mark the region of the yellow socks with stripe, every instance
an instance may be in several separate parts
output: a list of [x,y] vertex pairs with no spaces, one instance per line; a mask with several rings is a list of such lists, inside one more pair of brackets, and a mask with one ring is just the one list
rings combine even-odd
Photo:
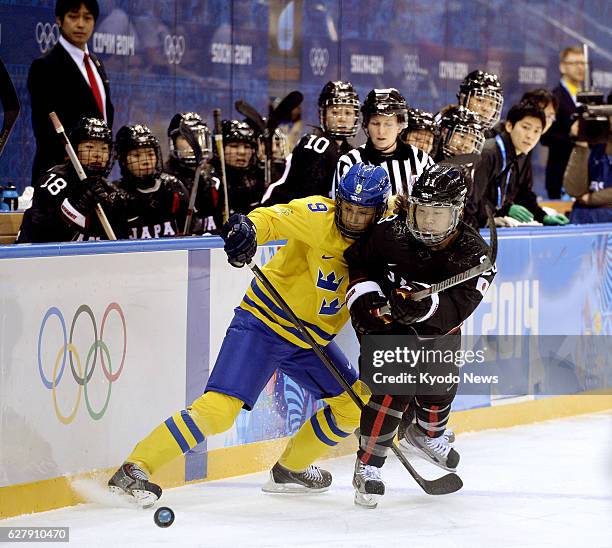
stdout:
[[[330,449],[352,433],[359,426],[361,411],[346,392],[338,396],[324,400],[328,405],[321,409],[302,425],[300,429],[290,440],[279,461],[281,465],[293,471],[302,471],[315,461],[328,453]],[[366,401],[370,397],[362,393],[362,385],[358,380],[353,387],[362,400]]]
[[208,392],[195,400],[191,406],[174,414],[156,428],[134,448],[127,461],[137,463],[150,474],[154,473],[158,468],[191,449],[203,441],[205,437],[228,430],[233,424],[243,405],[242,401],[237,398],[216,392]]

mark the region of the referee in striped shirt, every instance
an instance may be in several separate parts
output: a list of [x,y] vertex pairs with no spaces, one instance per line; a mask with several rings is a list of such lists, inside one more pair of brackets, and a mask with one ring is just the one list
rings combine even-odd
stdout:
[[396,88],[370,90],[362,107],[362,125],[368,138],[366,143],[340,157],[334,175],[332,197],[335,197],[336,186],[344,174],[354,165],[360,162],[383,167],[388,173],[392,186],[392,194],[407,194],[412,180],[420,175],[426,168],[434,163],[429,155],[417,148],[400,140],[399,136],[407,123],[407,105],[404,98]]

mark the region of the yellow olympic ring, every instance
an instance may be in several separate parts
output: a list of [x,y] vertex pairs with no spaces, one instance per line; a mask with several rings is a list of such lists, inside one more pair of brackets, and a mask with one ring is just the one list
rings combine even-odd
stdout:
[[[66,425],[71,423],[74,419],[76,415],[80,402],[83,385],[78,384],[78,393],[75,405],[70,415],[66,417],[62,415],[57,402],[56,389],[58,368],[62,358],[65,347],[61,347],[58,352],[53,370],[52,385],[52,392],[53,402],[56,414],[56,415],[61,422]],[[68,351],[74,354],[79,375],[82,375],[82,370],[80,358],[76,347],[73,343],[69,343],[67,346]]]

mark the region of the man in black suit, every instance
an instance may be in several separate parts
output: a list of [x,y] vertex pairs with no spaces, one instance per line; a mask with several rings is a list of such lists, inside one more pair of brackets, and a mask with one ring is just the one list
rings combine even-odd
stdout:
[[577,121],[572,121],[572,116],[576,110],[576,94],[582,90],[586,67],[583,51],[581,47],[568,47],[561,52],[559,68],[561,75],[560,84],[551,91],[558,101],[558,107],[555,121],[548,132],[541,137],[541,143],[549,148],[548,160],[546,167],[546,187],[549,199],[560,199],[564,174],[578,129]]
[[49,119],[49,113],[55,111],[66,130],[70,130],[83,117],[102,118],[112,130],[114,111],[110,96],[109,82],[101,61],[89,53],[87,43],[93,32],[95,23],[99,15],[99,8],[97,0],[57,0],[55,10],[56,20],[61,32],[60,40],[46,55],[33,61],[28,74],[28,89],[31,97],[32,115],[32,124],[37,146],[32,169],[32,179],[35,184],[46,170],[63,162],[65,158],[64,149]]

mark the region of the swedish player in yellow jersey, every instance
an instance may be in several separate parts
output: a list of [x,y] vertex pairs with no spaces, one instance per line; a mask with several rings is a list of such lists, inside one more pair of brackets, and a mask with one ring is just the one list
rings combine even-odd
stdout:
[[[331,484],[331,474],[311,464],[342,439],[350,435],[359,424],[360,410],[330,373],[265,289],[254,279],[239,306],[228,329],[204,393],[187,408],[176,413],[156,428],[134,448],[127,460],[108,482],[111,489],[133,495],[143,506],[150,506],[161,494],[161,488],[148,481],[148,476],[169,461],[193,448],[206,437],[229,429],[243,407],[250,410],[275,370],[279,369],[318,399],[325,399],[326,405],[310,418],[290,440],[285,450],[271,471],[269,481],[263,489],[269,492],[315,492],[327,490]],[[306,326],[351,386],[361,393],[357,373],[332,339],[346,323],[349,315],[344,304],[348,279],[348,269],[343,256],[345,250],[383,215],[391,188],[388,176],[382,168],[360,163],[353,166],[341,180],[335,201],[319,196],[293,200],[288,204],[256,209],[247,216],[234,214],[223,228],[222,234],[229,263],[240,268],[251,260],[258,244],[284,239],[288,241],[263,268],[264,273]]]

